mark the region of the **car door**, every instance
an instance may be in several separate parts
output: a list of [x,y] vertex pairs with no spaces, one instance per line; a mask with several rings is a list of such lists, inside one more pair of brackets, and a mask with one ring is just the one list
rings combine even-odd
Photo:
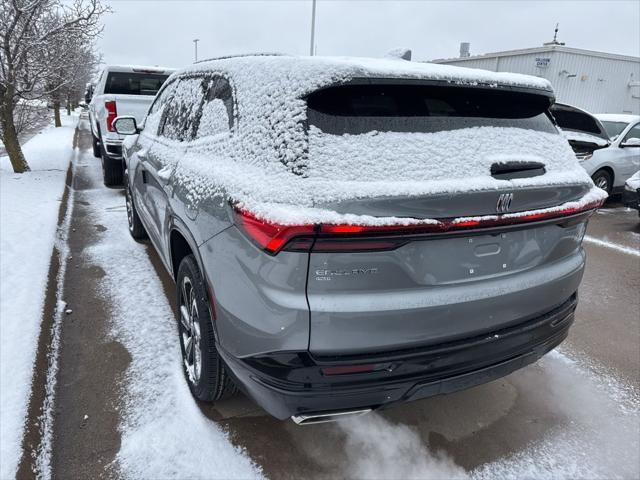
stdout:
[[[188,142],[186,154],[179,168],[189,171],[191,162],[202,162],[209,163],[215,168],[217,156],[228,150],[227,144],[231,141],[236,126],[235,103],[232,88],[228,80],[221,76],[214,75],[203,77],[203,86],[205,93],[205,97],[201,107],[195,116],[197,122],[193,125],[194,133],[192,142]],[[207,240],[228,226],[228,217],[225,204],[221,195],[204,195],[197,198],[189,194],[192,186],[177,185],[174,192],[175,212],[186,225],[191,233],[198,242]]]
[[173,193],[173,173],[178,163],[184,155],[187,143],[193,138],[194,121],[204,97],[201,77],[190,77],[178,80],[163,113],[163,120],[158,137],[151,145],[141,162],[141,173],[140,177],[143,183],[144,199],[151,228],[149,234],[166,262],[168,258],[167,247],[169,221],[171,217],[170,204],[169,200]]
[[163,125],[166,119],[165,113],[176,82],[171,82],[163,87],[150,107],[141,127],[140,133],[134,149],[127,160],[127,168],[132,196],[139,214],[151,238],[157,242],[158,234],[157,227],[152,221],[152,217],[150,207],[147,203],[147,166],[153,145],[157,140],[162,131]]
[[631,138],[636,138],[640,140],[640,123],[637,123],[628,130],[621,139],[618,145],[616,162],[618,171],[620,172],[620,178],[616,181],[616,185],[623,185],[630,176],[640,169],[640,146],[636,145],[632,145],[627,143]]

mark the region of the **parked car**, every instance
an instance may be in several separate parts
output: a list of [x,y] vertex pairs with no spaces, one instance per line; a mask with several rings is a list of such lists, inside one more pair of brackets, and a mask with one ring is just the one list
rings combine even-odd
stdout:
[[635,209],[639,211],[639,217],[640,215],[640,170],[629,178],[625,184],[623,196],[623,202],[627,207]]
[[611,140],[614,140],[622,134],[623,137],[632,128],[640,122],[640,115],[624,114],[593,114],[602,124]]
[[142,127],[134,117],[117,117],[112,125],[120,135],[132,135],[124,144],[126,206],[130,231],[135,240],[149,237],[176,283],[179,334],[186,380],[195,398],[212,402],[231,395],[237,386],[273,416],[302,424],[333,420],[491,381],[537,360],[564,340],[572,323],[585,261],[582,241],[589,215],[607,198],[582,169],[547,113],[554,96],[549,82],[540,78],[397,60],[275,56],[248,56],[205,61],[174,74],[160,90]]
[[627,125],[620,134],[611,139],[604,125],[593,115],[576,107],[557,103],[550,109],[558,125],[574,150],[577,158],[598,187],[609,193],[621,193],[626,180],[636,171],[640,168],[640,124],[638,120]]
[[140,124],[144,118],[148,108],[158,91],[173,69],[153,67],[121,66],[110,65],[105,67],[101,72],[95,85],[88,83],[85,93],[85,100],[89,105],[89,119],[93,140],[93,152],[95,157],[101,158],[105,185],[110,186],[122,184],[122,137],[115,132],[112,125],[114,119],[119,115],[127,115],[135,117]]

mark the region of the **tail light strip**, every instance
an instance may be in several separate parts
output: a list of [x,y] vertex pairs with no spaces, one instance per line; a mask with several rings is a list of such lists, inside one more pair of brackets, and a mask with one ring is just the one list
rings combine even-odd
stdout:
[[233,208],[235,223],[252,241],[269,254],[274,255],[284,249],[291,251],[310,251],[312,247],[316,251],[362,251],[387,250],[395,248],[411,240],[402,237],[420,234],[438,233],[523,224],[565,217],[598,209],[604,202],[604,198],[598,200],[584,204],[536,211],[474,217],[463,217],[448,219],[433,220],[428,222],[405,225],[386,225],[378,226],[339,224],[282,225],[261,220],[249,212],[237,207]]

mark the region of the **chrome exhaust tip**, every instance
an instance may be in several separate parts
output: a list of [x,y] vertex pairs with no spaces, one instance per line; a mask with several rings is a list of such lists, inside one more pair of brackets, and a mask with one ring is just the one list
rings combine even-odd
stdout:
[[368,409],[349,410],[327,413],[311,414],[295,415],[290,418],[298,425],[307,425],[339,421],[347,418],[360,416],[372,411],[369,407]]

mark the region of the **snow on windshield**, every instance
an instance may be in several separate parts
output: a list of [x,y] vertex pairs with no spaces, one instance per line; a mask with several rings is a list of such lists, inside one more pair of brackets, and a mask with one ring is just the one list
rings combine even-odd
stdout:
[[[560,135],[521,128],[495,127],[474,127],[428,133],[372,132],[361,135],[328,135],[306,125],[307,114],[304,96],[320,88],[345,82],[355,78],[379,77],[439,80],[466,85],[510,85],[551,90],[548,81],[534,77],[396,60],[266,56],[223,59],[195,65],[182,72],[190,75],[199,71],[227,78],[233,90],[236,101],[231,135],[197,138],[189,143],[191,147],[176,168],[176,181],[187,189],[190,201],[196,203],[212,195],[228,195],[243,207],[268,220],[287,224],[315,222],[384,223],[407,223],[408,219],[378,218],[338,214],[318,206],[331,201],[379,196],[416,195],[553,184],[590,183],[589,177],[579,165],[569,145]],[[547,174],[538,177],[505,181],[492,178],[489,169],[499,155],[500,161],[528,159],[545,163]],[[187,88],[177,87],[173,98],[179,103],[199,104],[203,102],[187,79]],[[217,128],[221,125],[213,116],[224,109],[204,106],[206,123]]]

